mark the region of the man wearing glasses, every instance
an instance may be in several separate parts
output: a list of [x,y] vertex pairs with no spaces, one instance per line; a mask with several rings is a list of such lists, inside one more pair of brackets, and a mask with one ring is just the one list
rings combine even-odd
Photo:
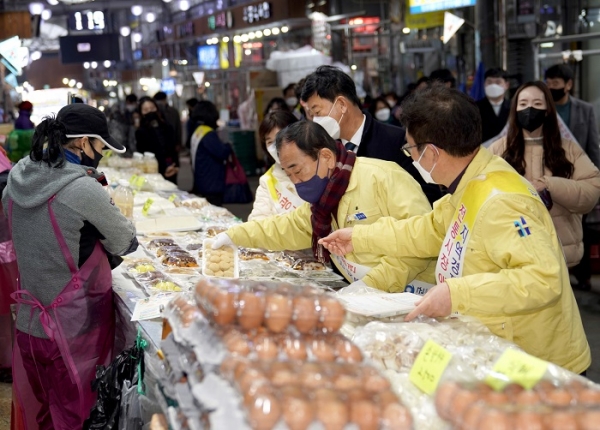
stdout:
[[454,89],[435,86],[415,94],[403,104],[401,120],[406,128],[407,143],[403,148],[410,156],[425,181],[446,186],[449,193],[437,202],[431,213],[402,220],[383,218],[370,225],[338,230],[319,242],[335,254],[381,253],[396,258],[436,258],[436,286],[430,289],[406,318],[408,322],[421,314],[430,317],[445,317],[454,312],[477,317],[495,334],[515,343],[530,354],[555,363],[577,373],[583,373],[591,364],[591,357],[578,309],[570,286],[568,271],[550,214],[532,186],[501,158],[494,156],[481,145],[481,120],[475,103],[467,96]]

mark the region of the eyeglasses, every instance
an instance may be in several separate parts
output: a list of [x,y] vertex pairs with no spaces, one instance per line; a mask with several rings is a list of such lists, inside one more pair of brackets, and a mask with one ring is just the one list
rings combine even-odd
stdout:
[[412,148],[416,148],[418,145],[410,145],[407,143],[401,147],[401,148],[404,153],[407,157],[411,157],[411,154],[410,149]]

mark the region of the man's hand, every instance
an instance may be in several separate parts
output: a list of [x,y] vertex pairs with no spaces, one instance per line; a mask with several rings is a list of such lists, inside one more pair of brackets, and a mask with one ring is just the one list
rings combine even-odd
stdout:
[[416,308],[404,318],[406,322],[414,320],[417,316],[422,315],[429,317],[445,317],[451,314],[452,306],[451,297],[448,284],[444,282],[435,286],[428,291],[422,299],[415,303]]
[[168,178],[169,177],[171,177],[178,173],[179,169],[175,164],[171,164],[173,165],[168,166],[165,172],[164,176]]
[[235,245],[227,233],[223,232],[217,235],[213,241],[212,245],[212,249],[219,249],[225,246],[235,246]]
[[335,231],[325,238],[319,240],[319,243],[327,249],[332,253],[339,256],[343,256],[350,253],[354,250],[352,243],[352,228],[346,228]]

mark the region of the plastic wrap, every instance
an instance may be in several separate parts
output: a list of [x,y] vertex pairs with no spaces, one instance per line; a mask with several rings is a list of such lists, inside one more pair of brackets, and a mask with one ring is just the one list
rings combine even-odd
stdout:
[[209,239],[205,239],[203,242],[203,257],[202,274],[206,276],[222,278],[239,278],[239,258],[237,248],[232,246],[224,246],[219,249],[212,249],[213,240]]
[[266,251],[258,249],[243,248],[239,248],[239,256],[242,261],[259,260],[266,261],[270,260],[266,252]]

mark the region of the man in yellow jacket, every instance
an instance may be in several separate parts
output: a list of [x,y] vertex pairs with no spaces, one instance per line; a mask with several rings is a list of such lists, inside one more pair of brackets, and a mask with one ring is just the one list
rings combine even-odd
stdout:
[[[292,212],[258,221],[252,221],[232,228],[218,236],[213,245],[214,249],[232,243],[240,246],[264,248],[272,250],[300,250],[312,247],[314,255],[321,261],[328,262],[330,258],[329,252],[318,244],[318,240],[330,234],[332,230],[349,226],[372,224],[382,217],[404,219],[429,212],[431,207],[419,184],[405,171],[393,162],[357,157],[352,151],[347,151],[341,143],[332,139],[320,125],[309,121],[302,121],[289,126],[277,134],[276,145],[281,165],[294,184],[299,196],[307,202]],[[391,292],[404,291],[405,286],[419,275],[422,280],[433,281],[433,259],[401,258],[377,252],[332,257],[332,261],[348,281],[358,286],[368,286]]]
[[400,258],[437,258],[436,273],[436,286],[429,290],[406,320],[411,320],[418,316],[445,317],[455,312],[478,317],[493,333],[515,343],[528,353],[557,364],[577,373],[583,373],[591,364],[591,355],[575,299],[570,287],[568,271],[551,217],[533,186],[519,175],[510,165],[481,146],[481,121],[475,103],[465,95],[455,90],[434,86],[415,95],[403,103],[402,120],[407,129],[407,143],[403,149],[409,153],[426,181],[445,185],[450,193],[434,204],[433,212],[405,220],[383,218],[371,225],[339,230],[320,242],[332,252],[341,255],[347,254],[377,253]]

